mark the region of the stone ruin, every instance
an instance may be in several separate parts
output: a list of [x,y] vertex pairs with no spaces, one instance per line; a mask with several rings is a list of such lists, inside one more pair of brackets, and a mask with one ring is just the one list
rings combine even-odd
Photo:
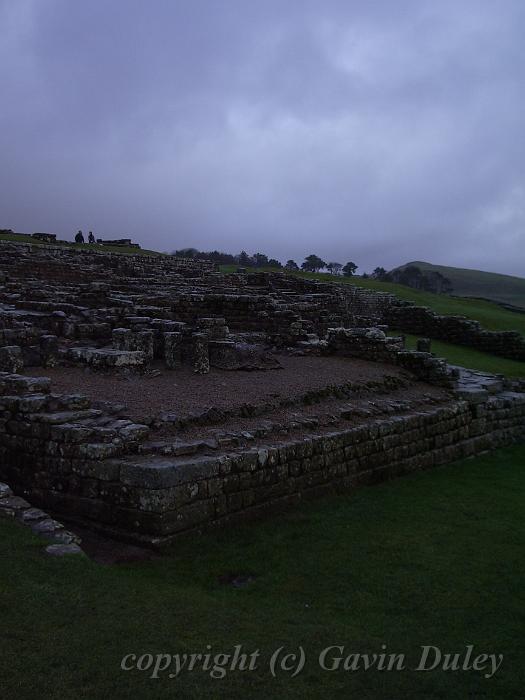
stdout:
[[[98,251],[0,243],[0,478],[35,504],[67,519],[116,537],[159,546],[186,532],[221,526],[285,507],[313,494],[370,483],[412,470],[435,465],[521,439],[524,435],[525,396],[522,383],[451,367],[428,351],[408,352],[401,336],[387,336],[389,319],[409,317],[408,306],[389,294],[278,273],[220,273],[212,263],[164,256],[124,255]],[[426,329],[420,310],[412,316]],[[68,390],[53,391],[55,381]]]

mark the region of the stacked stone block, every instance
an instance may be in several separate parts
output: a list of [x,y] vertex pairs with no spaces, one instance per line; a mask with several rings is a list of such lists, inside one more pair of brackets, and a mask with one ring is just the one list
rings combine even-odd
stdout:
[[460,316],[440,315],[426,307],[402,305],[391,305],[385,310],[384,319],[392,328],[409,333],[426,336],[447,342],[471,347],[484,352],[520,361],[525,361],[525,339],[518,331],[486,331],[479,322]]
[[404,350],[404,342],[402,337],[389,337],[379,328],[356,328],[352,329],[337,328],[328,330],[326,345],[326,353],[368,360],[400,366],[406,369],[422,381],[432,384],[444,386],[452,386],[457,378],[455,372],[450,369],[444,359],[436,357],[429,352],[416,352]]
[[50,394],[49,380],[0,373],[1,430],[0,435],[0,476],[17,490],[29,491],[32,502],[122,537],[159,545],[184,532],[225,525],[289,505],[307,496],[334,490],[350,489],[417,469],[426,468],[525,439],[525,394],[508,391],[473,396],[471,400],[455,400],[448,404],[385,418],[366,420],[359,425],[276,444],[260,444],[253,448],[240,448],[197,457],[140,455],[139,448],[149,429],[92,407],[83,396]]

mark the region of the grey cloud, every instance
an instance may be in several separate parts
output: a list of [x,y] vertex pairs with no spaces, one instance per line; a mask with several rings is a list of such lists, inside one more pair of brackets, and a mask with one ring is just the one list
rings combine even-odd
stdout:
[[111,236],[127,233],[151,248],[168,250],[185,245],[208,248],[261,250],[284,259],[316,251],[325,258],[357,261],[363,271],[417,259],[524,275],[523,234],[525,223],[525,143],[521,136],[524,117],[525,10],[520,0],[444,2],[420,1],[349,2],[210,0],[155,1],[113,0],[72,3],[67,0],[1,0],[0,90],[3,104],[0,113],[0,225],[22,230],[52,230],[68,237],[80,227]]

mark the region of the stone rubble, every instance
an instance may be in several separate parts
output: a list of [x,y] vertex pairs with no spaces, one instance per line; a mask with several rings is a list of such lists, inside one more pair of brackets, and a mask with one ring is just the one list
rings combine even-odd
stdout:
[[37,508],[33,508],[25,499],[14,495],[10,487],[4,483],[0,483],[0,518],[7,518],[14,519],[30,528],[34,534],[54,543],[46,547],[46,552],[51,555],[62,556],[66,554],[75,554],[82,553],[81,540],[77,535],[65,529],[62,524],[49,516],[43,511]]

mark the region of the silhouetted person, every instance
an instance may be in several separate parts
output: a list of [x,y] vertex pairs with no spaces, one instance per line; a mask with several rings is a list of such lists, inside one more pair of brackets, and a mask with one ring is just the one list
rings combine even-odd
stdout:
[[96,242],[95,239],[94,235],[92,231],[89,231],[88,238],[88,240],[89,244],[93,244]]
[[78,243],[85,243],[83,234],[81,230],[79,230],[76,235],[75,238],[75,242]]

